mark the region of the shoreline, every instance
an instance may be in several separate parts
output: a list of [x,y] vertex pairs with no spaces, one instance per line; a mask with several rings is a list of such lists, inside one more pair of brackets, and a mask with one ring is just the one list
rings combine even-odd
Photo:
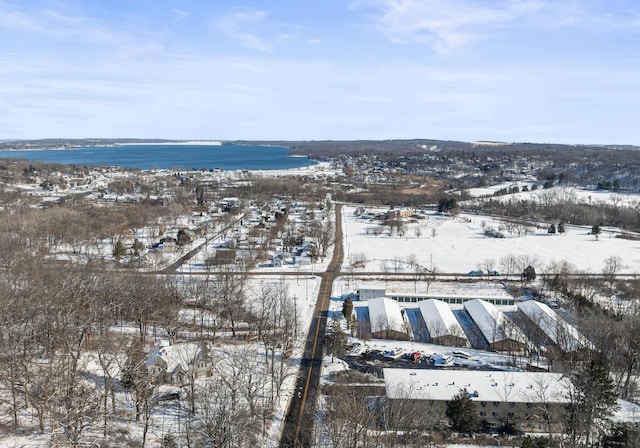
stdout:
[[195,141],[188,141],[166,142],[167,141],[159,142],[132,142],[116,143],[112,145],[106,145],[84,146],[81,147],[97,147],[120,146],[147,146],[151,145],[158,146],[221,146],[230,143],[226,143],[218,140],[207,141],[203,140],[197,140]]

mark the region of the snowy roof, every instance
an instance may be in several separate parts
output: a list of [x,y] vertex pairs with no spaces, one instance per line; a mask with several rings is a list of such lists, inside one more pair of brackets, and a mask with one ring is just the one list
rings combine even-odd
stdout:
[[179,365],[183,370],[188,371],[190,366],[200,359],[207,356],[208,347],[206,342],[193,342],[189,343],[184,343],[173,345],[165,345],[165,343],[161,343],[154,345],[147,356],[146,362],[147,368],[158,363],[158,358],[162,359],[167,365],[166,372],[173,372]]
[[588,341],[572,326],[565,321],[552,309],[546,304],[534,300],[525,301],[518,304],[518,308],[529,317],[532,322],[536,325],[554,342],[559,345],[562,350],[567,351],[574,351],[588,345]]
[[540,401],[543,394],[548,402],[563,403],[568,402],[567,393],[570,386],[569,380],[559,373],[541,372],[510,372],[455,370],[407,369],[396,369],[384,368],[383,372],[387,397],[391,399],[399,399],[403,398],[437,400],[449,400],[463,388],[467,389],[473,401],[496,402],[512,402],[535,403]]
[[464,337],[464,331],[455,317],[449,305],[442,301],[433,299],[418,302],[419,307],[430,334],[431,338],[436,338],[444,336],[457,336]]
[[499,311],[494,305],[486,301],[479,299],[464,302],[464,307],[470,315],[484,336],[490,344],[507,340],[525,341],[524,336],[515,325],[508,325],[507,320],[503,312]]
[[640,406],[636,404],[620,399],[618,399],[616,405],[617,403],[618,409],[614,413],[612,419],[617,422],[637,422],[640,415]]
[[404,332],[404,322],[400,308],[397,302],[391,299],[383,297],[368,300],[368,304],[371,326],[371,332],[375,333],[389,329],[401,332]]

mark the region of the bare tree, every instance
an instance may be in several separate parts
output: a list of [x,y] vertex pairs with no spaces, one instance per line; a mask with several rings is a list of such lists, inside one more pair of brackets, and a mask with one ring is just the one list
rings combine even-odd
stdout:
[[501,269],[506,275],[510,275],[518,272],[518,267],[519,265],[515,256],[511,254],[506,256],[501,257],[500,262]]
[[246,313],[246,299],[245,295],[246,279],[246,273],[237,272],[228,268],[227,271],[215,276],[211,283],[212,293],[214,296],[214,302],[220,316],[225,319],[229,323],[233,339],[237,334],[237,323],[244,318]]
[[335,236],[335,228],[333,222],[329,221],[325,221],[324,223],[317,222],[312,228],[311,235],[315,240],[319,250],[321,258],[324,259],[329,248],[334,244]]
[[243,398],[243,384],[246,378],[242,366],[244,360],[235,358],[230,352],[225,358],[224,364],[217,367],[218,372],[209,380],[199,386],[196,395],[196,406],[198,417],[191,423],[197,430],[193,436],[200,446],[213,446],[221,448],[246,448],[257,446],[260,432],[260,416],[253,413],[249,405]]
[[[554,387],[549,378],[541,375],[533,379],[529,389],[525,393],[526,398],[535,405],[531,410],[531,416],[532,420],[541,422],[545,425],[549,440],[549,445],[553,447],[553,437],[558,431],[558,427],[561,423],[561,416],[557,407],[552,404],[558,398],[551,393]],[[567,389],[571,386],[567,381]]]
[[375,422],[375,415],[369,411],[365,397],[361,392],[355,389],[348,389],[344,388],[329,397],[328,395],[324,410],[324,418],[319,426],[317,438],[323,441],[330,448],[357,448],[370,445],[370,439],[369,430]]
[[613,292],[613,285],[615,281],[616,274],[624,267],[621,257],[617,256],[611,256],[604,260],[604,265],[602,271],[603,276],[605,280],[609,283],[612,294]]
[[478,265],[479,269],[483,270],[488,273],[493,270],[494,270],[496,264],[496,260],[491,258],[486,258],[488,259],[485,259]]

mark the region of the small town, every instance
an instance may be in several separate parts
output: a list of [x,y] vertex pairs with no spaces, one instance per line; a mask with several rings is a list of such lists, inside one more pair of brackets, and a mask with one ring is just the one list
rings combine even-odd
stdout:
[[0,448],[640,448],[640,57],[640,0],[241,0],[0,0]]
[[[640,256],[637,173],[622,170],[607,185],[596,170],[588,183],[569,170],[556,172],[553,162],[515,172],[513,166],[494,161],[497,179],[478,173],[473,188],[454,183],[461,172],[470,173],[479,160],[470,159],[441,174],[426,174],[423,167],[397,169],[398,162],[388,155],[386,160],[335,157],[298,169],[261,171],[133,169],[63,165],[8,158],[2,159],[3,351],[2,399],[4,436],[15,446],[74,446],[86,444],[168,446],[225,446],[416,446],[461,443],[531,446],[574,446],[636,436],[639,414],[636,358]],[[422,142],[410,142],[436,163],[466,149],[426,149]],[[397,192],[394,204],[375,194],[379,184]],[[481,156],[498,160],[514,149],[499,146]],[[528,218],[508,213],[515,208],[533,209]]]

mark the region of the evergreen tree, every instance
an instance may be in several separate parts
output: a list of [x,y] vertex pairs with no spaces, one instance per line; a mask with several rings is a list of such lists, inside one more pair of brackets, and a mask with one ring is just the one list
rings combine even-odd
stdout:
[[126,256],[127,251],[124,245],[121,240],[118,240],[115,244],[114,248],[113,249],[113,257],[119,260],[120,259],[125,256]]
[[556,232],[556,228],[554,224],[551,224],[549,228],[548,229],[548,233],[551,234],[555,234]]
[[180,229],[177,234],[177,242],[178,246],[183,246],[188,244],[191,243],[191,238],[190,236],[185,229]]
[[458,205],[456,199],[452,197],[450,198],[444,198],[444,197],[439,199],[438,204],[438,212],[441,213],[445,213],[452,212],[452,213],[457,209]]
[[521,448],[545,448],[549,447],[549,441],[547,438],[541,437],[532,438],[530,435],[526,435],[523,439],[521,444]]
[[565,226],[564,221],[560,221],[557,228],[557,232],[560,233],[565,233]]
[[325,345],[332,356],[332,363],[334,360],[334,356],[343,357],[346,353],[347,342],[347,338],[345,334],[342,330],[340,326],[340,321],[334,320],[331,326],[330,332],[326,334],[326,341]]
[[476,405],[471,399],[466,388],[463,388],[447,402],[446,409],[446,415],[449,420],[452,429],[461,433],[465,433],[470,434],[474,432],[478,429],[478,419]]
[[617,407],[617,394],[615,390],[615,385],[606,367],[606,361],[603,356],[596,356],[587,363],[573,378],[573,387],[570,392],[565,422],[573,444],[578,443],[582,437],[586,437],[586,443],[589,444],[593,430],[603,427],[610,419]]
[[601,233],[601,229],[599,224],[596,224],[592,226],[591,232],[596,238],[597,241],[600,233]]
[[133,252],[134,256],[139,256],[141,251],[144,250],[144,244],[136,238],[133,243],[131,248]]
[[536,274],[535,269],[533,266],[529,265],[524,270],[521,275],[522,281],[527,283],[532,281],[536,279]]
[[349,323],[351,320],[352,315],[353,311],[353,303],[351,298],[347,297],[344,301],[343,303],[342,310],[342,314]]

